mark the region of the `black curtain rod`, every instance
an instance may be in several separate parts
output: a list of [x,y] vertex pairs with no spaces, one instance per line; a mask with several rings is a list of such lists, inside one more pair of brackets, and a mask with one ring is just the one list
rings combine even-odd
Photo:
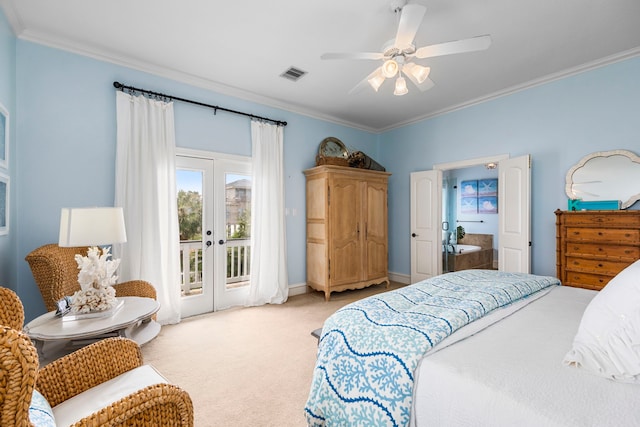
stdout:
[[212,105],[174,96],[134,87],[121,84],[120,82],[114,81],[113,86],[117,89],[123,91],[128,90],[146,94],[154,96],[188,103],[210,108],[214,109],[214,114],[219,110],[249,117],[255,119],[271,122],[279,126],[286,126],[288,122],[276,120],[247,113],[218,106]]

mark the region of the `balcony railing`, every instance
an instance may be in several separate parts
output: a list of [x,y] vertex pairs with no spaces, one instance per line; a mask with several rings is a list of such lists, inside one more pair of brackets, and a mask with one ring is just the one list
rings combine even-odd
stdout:
[[[180,245],[181,267],[181,283],[182,295],[194,295],[202,292],[203,281],[202,260],[202,241],[181,241]],[[248,284],[250,273],[250,239],[229,239],[226,241],[227,263],[226,287],[231,288],[241,286]]]

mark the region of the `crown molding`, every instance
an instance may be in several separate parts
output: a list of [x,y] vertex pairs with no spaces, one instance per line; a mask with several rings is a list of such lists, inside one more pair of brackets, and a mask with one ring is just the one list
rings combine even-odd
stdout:
[[17,38],[23,40],[88,57],[101,61],[107,62],[184,83],[221,94],[238,98],[247,101],[320,120],[361,130],[371,133],[377,133],[376,129],[349,122],[333,116],[320,113],[316,111],[292,104],[283,102],[276,99],[255,94],[244,90],[167,67],[157,65],[114,53],[104,49],[88,48],[84,45],[71,40],[52,37],[48,34],[30,30],[22,30]]
[[14,34],[18,36],[24,32],[25,27],[21,19],[14,6],[13,2],[6,0],[0,0],[0,7],[3,11],[11,27]]
[[574,67],[555,73],[518,85],[496,92],[462,103],[426,115],[420,116],[376,131],[382,133],[439,116],[480,104],[489,101],[514,94],[525,90],[586,72],[592,70],[635,57],[640,56],[640,47],[625,51]]
[[374,134],[379,134],[460,110],[535,87],[628,59],[635,57],[640,55],[640,48],[635,48],[555,73],[518,85],[439,110],[434,112],[403,121],[393,125],[381,128],[375,128],[347,121],[334,116],[323,114],[311,109],[263,96],[174,69],[145,62],[102,49],[93,48],[89,49],[80,43],[65,39],[52,37],[48,34],[26,29],[10,0],[0,0],[0,4],[4,11],[16,36],[23,40],[62,50],[162,77],[225,95],[292,113],[352,128]]

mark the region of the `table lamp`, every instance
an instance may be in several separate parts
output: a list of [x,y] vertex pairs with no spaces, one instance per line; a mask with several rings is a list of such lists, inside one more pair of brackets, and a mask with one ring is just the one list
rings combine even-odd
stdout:
[[95,207],[91,208],[62,208],[61,215],[58,246],[63,247],[92,246],[100,246],[109,245],[117,243],[123,243],[127,241],[123,212],[122,207]]

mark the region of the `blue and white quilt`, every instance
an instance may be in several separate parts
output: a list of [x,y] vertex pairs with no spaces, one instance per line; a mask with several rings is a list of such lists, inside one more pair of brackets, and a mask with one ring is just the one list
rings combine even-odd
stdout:
[[434,277],[404,288],[370,297],[347,305],[328,318],[323,327],[310,393],[305,409],[308,426],[408,426],[411,414],[415,370],[424,354],[453,332],[493,311],[534,294],[550,286],[561,284],[557,278],[519,273],[509,273],[490,270],[467,270]]

